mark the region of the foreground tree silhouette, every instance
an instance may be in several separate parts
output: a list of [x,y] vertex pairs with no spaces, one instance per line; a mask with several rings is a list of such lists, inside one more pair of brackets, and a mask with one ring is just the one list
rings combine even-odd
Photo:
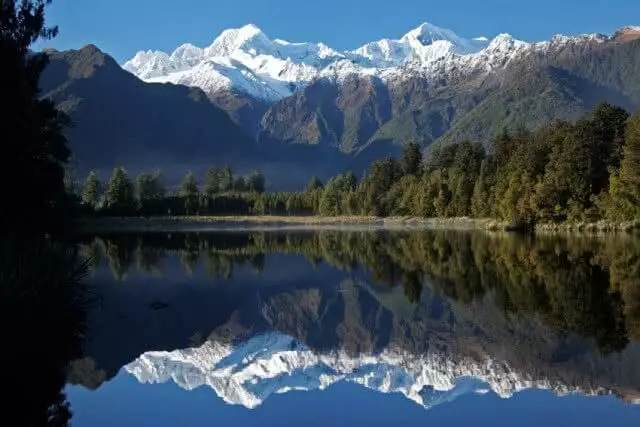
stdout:
[[51,0],[3,0],[0,4],[0,75],[0,103],[3,114],[0,120],[0,132],[3,152],[0,158],[0,179],[4,201],[20,200],[20,204],[3,202],[0,207],[0,226],[3,230],[46,229],[51,227],[55,219],[62,217],[60,211],[65,199],[63,164],[68,161],[70,155],[63,129],[68,120],[54,105],[50,100],[39,99],[39,77],[49,61],[46,54],[29,52],[29,47],[40,38],[50,39],[57,34],[57,27],[45,27],[44,10]]

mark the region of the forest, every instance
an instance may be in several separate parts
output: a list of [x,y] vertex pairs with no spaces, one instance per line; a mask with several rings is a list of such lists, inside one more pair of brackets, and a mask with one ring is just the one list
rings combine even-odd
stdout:
[[640,220],[640,113],[632,117],[625,110],[608,104],[601,104],[585,117],[575,122],[558,121],[534,131],[524,129],[504,130],[488,144],[466,141],[432,146],[424,157],[420,146],[415,143],[406,143],[402,159],[389,157],[374,162],[367,173],[359,179],[351,172],[334,176],[324,183],[312,176],[307,187],[298,192],[265,192],[267,179],[257,171],[248,176],[235,176],[229,167],[209,169],[201,181],[189,171],[177,188],[167,192],[160,171],[141,173],[133,183],[122,167],[116,167],[107,183],[102,183],[94,171],[75,192],[86,212],[107,215],[280,215],[458,217],[497,218],[525,228],[543,222],[620,222]]

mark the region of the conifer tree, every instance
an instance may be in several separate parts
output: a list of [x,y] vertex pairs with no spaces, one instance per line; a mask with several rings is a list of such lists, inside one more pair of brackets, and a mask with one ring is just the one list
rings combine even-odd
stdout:
[[112,176],[108,183],[106,194],[106,203],[109,208],[121,211],[132,209],[134,198],[133,185],[129,179],[126,172],[123,167],[116,167],[113,171]]
[[190,170],[185,177],[180,185],[179,195],[184,201],[185,210],[187,215],[191,215],[197,211],[199,204],[199,192],[197,182],[193,173]]
[[97,174],[95,171],[91,171],[88,176],[85,182],[83,187],[82,198],[83,203],[95,209],[97,208],[100,198],[102,189],[101,188],[101,184]]
[[412,175],[419,175],[421,171],[423,158],[419,143],[410,142],[404,147],[403,158],[403,165],[405,174]]

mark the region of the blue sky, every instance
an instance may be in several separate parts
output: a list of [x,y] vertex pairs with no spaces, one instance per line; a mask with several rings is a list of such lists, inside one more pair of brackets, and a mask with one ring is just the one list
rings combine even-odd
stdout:
[[155,0],[55,0],[48,12],[48,23],[60,26],[60,34],[57,39],[40,44],[35,48],[52,47],[59,49],[78,48],[88,43],[95,44],[121,62],[133,56],[137,50],[149,49],[171,51],[181,43],[190,42],[200,46],[209,45],[222,30],[253,23],[261,27],[270,38],[278,38],[294,41],[322,41],[337,49],[355,48],[366,42],[381,38],[396,38],[425,21],[454,31],[464,37],[484,36],[491,37],[505,31],[523,40],[536,41],[547,39],[557,33],[572,34],[596,32],[609,33],[625,25],[640,25],[640,0],[617,0],[613,8],[601,0],[488,0],[423,1],[417,0],[325,0],[319,1],[297,0],[188,0],[175,1]]

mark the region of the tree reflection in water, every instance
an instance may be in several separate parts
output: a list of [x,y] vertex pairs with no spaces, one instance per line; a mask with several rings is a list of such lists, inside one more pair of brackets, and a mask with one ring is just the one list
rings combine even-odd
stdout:
[[0,363],[2,367],[2,386],[7,390],[3,402],[6,406],[5,415],[13,413],[9,418],[18,421],[16,425],[35,426],[66,426],[73,414],[63,391],[70,361],[80,357],[86,314],[90,299],[86,289],[81,283],[86,267],[81,261],[74,247],[42,239],[3,240],[0,244],[0,338],[3,344]]

